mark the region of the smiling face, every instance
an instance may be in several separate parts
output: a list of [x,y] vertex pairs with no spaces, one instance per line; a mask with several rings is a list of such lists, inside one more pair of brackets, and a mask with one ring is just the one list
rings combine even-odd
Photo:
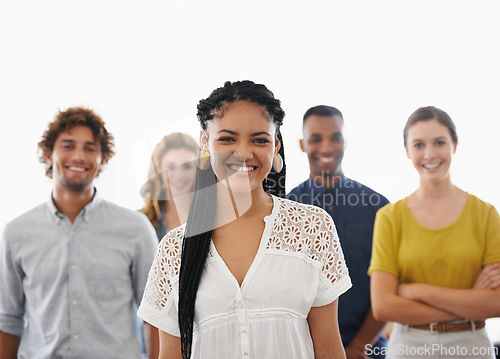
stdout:
[[54,144],[53,152],[45,155],[46,163],[52,166],[52,175],[57,189],[80,193],[91,189],[93,180],[98,174],[103,164],[100,145],[95,139],[89,127],[83,126],[76,126],[67,131],[60,133]]
[[419,174],[422,180],[438,181],[445,179],[449,179],[449,172],[452,156],[456,150],[456,145],[453,141],[448,128],[436,120],[429,120],[427,121],[420,121],[411,126],[408,131],[406,149],[407,156],[412,162]]
[[327,116],[311,115],[305,120],[303,130],[304,138],[300,140],[300,144],[302,151],[307,153],[310,169],[310,174],[311,178],[333,177],[342,175],[342,166],[341,166],[345,148],[343,130],[343,120],[339,115]]
[[229,186],[233,193],[255,191],[263,191],[262,182],[271,170],[273,154],[279,150],[279,142],[276,137],[275,124],[269,120],[264,108],[246,101],[239,101],[227,105],[220,118],[216,117],[208,123],[207,130],[201,132],[200,143],[201,147],[210,151],[212,168],[219,182]]
[[191,193],[194,185],[196,174],[196,166],[194,162],[196,154],[192,150],[185,148],[173,148],[166,152],[161,159],[160,164],[160,170],[162,183],[167,184],[173,197]]

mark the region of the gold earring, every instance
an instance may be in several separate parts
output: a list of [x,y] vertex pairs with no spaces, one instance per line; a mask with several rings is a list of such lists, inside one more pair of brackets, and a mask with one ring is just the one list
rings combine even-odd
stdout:
[[282,171],[283,167],[283,160],[280,154],[276,152],[273,156],[272,168],[275,173],[279,173]]
[[196,157],[196,162],[195,160],[197,167],[201,170],[207,170],[210,166],[210,152],[206,150],[202,149],[200,149],[197,154]]

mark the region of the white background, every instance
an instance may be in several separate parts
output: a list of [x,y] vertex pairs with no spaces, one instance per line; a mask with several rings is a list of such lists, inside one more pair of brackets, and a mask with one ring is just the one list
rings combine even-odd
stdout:
[[[344,161],[344,174],[375,189],[395,201],[411,193],[418,186],[418,177],[404,153],[401,134],[407,117],[419,106],[434,105],[448,112],[458,128],[459,146],[452,167],[452,179],[457,185],[500,208],[498,145],[500,84],[500,26],[497,1],[251,1],[1,1],[0,6],[0,148],[2,156],[0,228],[8,221],[48,198],[52,184],[37,161],[37,142],[58,109],[81,105],[92,108],[101,115],[116,138],[116,154],[96,183],[103,196],[123,206],[136,209],[143,204],[137,190],[144,183],[152,146],[165,134],[179,129],[198,137],[198,126],[195,116],[197,102],[228,80],[250,79],[267,85],[281,101],[287,115],[282,129],[288,168],[288,191],[308,177],[307,157],[298,148],[303,113],[311,106],[325,104],[338,107],[344,114],[348,144]],[[494,333],[500,341],[500,328]]]

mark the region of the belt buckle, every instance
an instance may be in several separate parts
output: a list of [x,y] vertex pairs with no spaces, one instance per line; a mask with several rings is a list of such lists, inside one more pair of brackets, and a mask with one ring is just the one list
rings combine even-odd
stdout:
[[434,326],[440,324],[436,322],[432,322],[434,323],[430,323],[429,328],[430,326],[430,332],[433,333],[437,332],[438,331],[434,330]]

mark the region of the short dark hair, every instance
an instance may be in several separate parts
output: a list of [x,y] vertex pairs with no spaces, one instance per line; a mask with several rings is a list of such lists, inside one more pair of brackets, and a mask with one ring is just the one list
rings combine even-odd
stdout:
[[421,107],[414,111],[410,116],[407,121],[403,131],[404,146],[406,147],[406,144],[409,128],[418,122],[425,121],[436,120],[443,125],[448,128],[451,137],[454,143],[458,145],[458,138],[456,128],[454,123],[450,116],[444,111],[440,109],[433,106],[428,106],[426,107]]
[[303,124],[304,124],[307,118],[312,115],[323,116],[339,116],[342,120],[343,122],[343,116],[341,112],[341,111],[334,107],[325,105],[320,105],[309,108],[303,116]]
[[[104,122],[101,117],[93,112],[92,110],[81,107],[73,107],[63,111],[59,111],[56,116],[54,121],[49,124],[48,128],[44,133],[41,140],[38,144],[39,151],[38,158],[41,163],[46,163],[45,156],[53,152],[55,142],[60,134],[67,131],[76,126],[85,126],[90,128],[95,139],[100,144],[102,160],[105,163],[114,156],[114,137],[106,130]],[[47,166],[46,171],[46,175],[52,179],[52,166]]]

